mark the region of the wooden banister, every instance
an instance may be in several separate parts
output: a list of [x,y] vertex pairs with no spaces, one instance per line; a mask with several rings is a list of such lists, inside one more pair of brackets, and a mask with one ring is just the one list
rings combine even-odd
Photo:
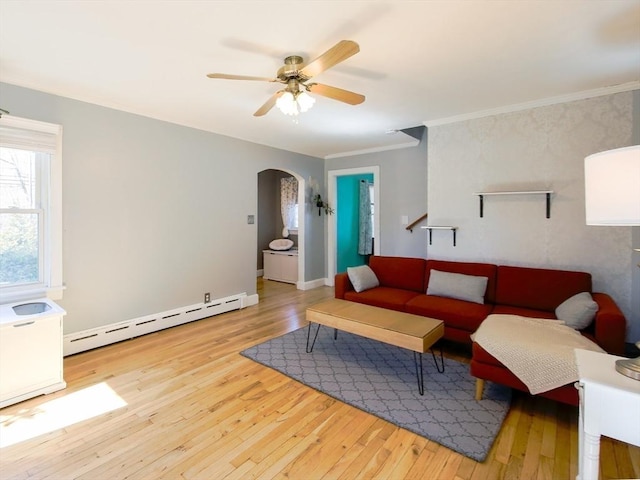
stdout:
[[428,217],[428,213],[426,213],[411,223],[406,227],[406,230],[408,230],[412,233],[414,227]]

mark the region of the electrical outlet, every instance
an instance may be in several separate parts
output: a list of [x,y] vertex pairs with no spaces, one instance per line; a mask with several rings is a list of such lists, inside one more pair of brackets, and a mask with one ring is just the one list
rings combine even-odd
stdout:
[[204,303],[210,303],[211,300],[210,293],[208,293],[208,292],[204,294]]

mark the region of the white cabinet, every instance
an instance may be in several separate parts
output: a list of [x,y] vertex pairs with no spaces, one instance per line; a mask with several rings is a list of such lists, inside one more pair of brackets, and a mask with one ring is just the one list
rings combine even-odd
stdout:
[[267,280],[275,280],[290,283],[296,283],[298,279],[298,255],[297,251],[281,251],[263,250],[263,270],[264,268],[263,278]]
[[0,320],[0,408],[13,404],[38,395],[49,393],[66,387],[63,377],[63,356],[62,345],[64,311],[58,307],[42,314],[14,315],[9,306],[4,308]]

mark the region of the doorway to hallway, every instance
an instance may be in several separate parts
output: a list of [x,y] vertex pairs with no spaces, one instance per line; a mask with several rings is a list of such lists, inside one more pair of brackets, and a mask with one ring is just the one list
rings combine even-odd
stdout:
[[[357,235],[340,232],[341,228],[338,223],[343,209],[347,211],[352,208],[352,200],[347,200],[349,204],[341,203],[338,193],[338,187],[339,179],[346,177],[352,177],[359,179],[367,179],[373,183],[373,196],[376,206],[373,210],[372,227],[374,240],[373,245],[373,255],[380,255],[380,220],[379,216],[380,208],[380,182],[378,165],[351,169],[333,170],[329,171],[327,177],[328,197],[331,205],[335,205],[337,214],[328,217],[327,262],[327,279],[329,285],[333,285],[336,272],[346,270],[348,261],[357,261],[356,256],[347,261],[348,255],[338,264],[339,250],[348,249],[353,253],[353,247],[343,246],[343,237],[350,236],[355,237],[357,243]],[[350,180],[346,180],[347,185]]]
[[345,272],[348,267],[368,264],[368,259],[372,252],[372,247],[374,238],[372,228],[373,223],[372,218],[374,212],[373,173],[346,175],[337,177],[336,192],[337,190],[336,227],[336,273]]

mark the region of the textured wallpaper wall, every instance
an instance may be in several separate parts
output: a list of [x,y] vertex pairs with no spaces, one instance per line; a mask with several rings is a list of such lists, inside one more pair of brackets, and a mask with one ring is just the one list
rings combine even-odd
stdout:
[[[615,94],[428,128],[428,185],[429,225],[457,226],[457,246],[453,248],[450,231],[433,231],[433,244],[428,247],[428,258],[480,261],[503,264],[588,271],[593,275],[594,290],[611,294],[627,317],[631,320],[632,258],[632,231],[630,227],[598,227],[585,225],[584,196],[584,159],[588,154],[632,144],[632,117],[633,91]],[[485,197],[483,218],[479,218],[479,197],[473,193],[487,191],[543,190],[554,190],[551,202],[551,218],[546,218],[544,196],[529,195]],[[640,339],[640,326],[636,320],[628,327],[628,341]]]

